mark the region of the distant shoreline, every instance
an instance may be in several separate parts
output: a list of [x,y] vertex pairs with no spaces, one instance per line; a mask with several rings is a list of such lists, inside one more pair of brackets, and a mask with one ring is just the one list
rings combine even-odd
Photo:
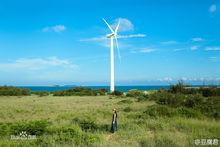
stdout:
[[[18,86],[16,87],[23,88],[27,88],[31,90],[32,91],[48,91],[46,92],[60,91],[70,89],[76,87],[80,87],[80,86],[75,86],[77,85],[71,86],[70,85],[64,86],[60,86],[54,85],[56,86]],[[145,85],[147,86],[142,85],[140,86],[116,86],[115,89],[123,92],[126,92],[132,89],[147,90],[158,90],[163,88],[164,89],[169,89],[170,85],[159,85],[155,86]],[[105,88],[105,89],[109,90],[109,86],[82,86],[81,87],[85,87],[95,89],[101,89]],[[209,85],[190,85],[190,88],[196,88],[203,87],[203,86],[207,87]],[[214,85],[217,86],[219,87],[219,85]]]

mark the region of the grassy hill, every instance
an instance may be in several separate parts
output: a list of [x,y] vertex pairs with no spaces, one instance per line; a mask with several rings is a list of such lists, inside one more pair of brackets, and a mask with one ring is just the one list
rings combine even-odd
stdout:
[[[158,105],[152,100],[139,101],[134,98],[124,97],[94,96],[52,96],[52,95],[40,97],[35,95],[29,96],[0,96],[0,146],[63,146],[148,146],[195,146],[194,141],[197,139],[215,139],[220,137],[220,121],[215,119],[206,117],[192,118],[194,117],[173,116],[161,115],[156,117],[147,113],[153,106]],[[109,132],[110,128],[113,108],[118,109],[118,132],[113,134]],[[10,135],[19,135],[21,131],[26,131],[28,135],[35,134],[38,139],[28,140],[11,140]]]

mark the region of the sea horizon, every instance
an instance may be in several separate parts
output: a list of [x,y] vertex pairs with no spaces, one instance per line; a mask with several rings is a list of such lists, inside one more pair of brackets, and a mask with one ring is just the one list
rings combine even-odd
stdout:
[[[84,87],[94,89],[105,89],[109,90],[110,88],[111,87],[106,85],[96,86],[78,85],[62,85],[64,86],[58,85],[55,85],[51,86],[15,86],[21,88],[26,88],[31,90],[32,91],[45,91],[49,92],[58,91],[66,90],[77,87]],[[115,86],[115,90],[120,90],[118,91],[126,92],[132,89],[145,90],[154,90],[165,89],[169,89],[169,88],[172,84],[168,85],[119,85]],[[192,87],[213,86],[218,86],[219,88],[219,85],[189,85]]]

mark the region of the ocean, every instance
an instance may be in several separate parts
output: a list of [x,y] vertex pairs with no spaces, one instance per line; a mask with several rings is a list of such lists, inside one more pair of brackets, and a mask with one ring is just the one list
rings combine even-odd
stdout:
[[[29,89],[33,91],[49,91],[47,92],[60,91],[70,89],[78,86],[18,86],[21,88],[25,88]],[[126,92],[132,89],[147,90],[158,90],[162,88],[165,89],[167,89],[171,86],[167,86],[161,85],[163,86],[116,86],[115,89],[123,92]],[[84,86],[82,87],[86,87],[94,89],[101,89],[105,88],[105,89],[109,90],[110,87],[108,86]]]

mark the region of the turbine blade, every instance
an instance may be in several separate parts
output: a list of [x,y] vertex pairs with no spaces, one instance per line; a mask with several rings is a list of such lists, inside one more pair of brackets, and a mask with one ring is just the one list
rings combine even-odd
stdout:
[[109,29],[110,29],[112,33],[114,33],[113,29],[111,27],[103,17],[103,20],[107,25]]
[[115,36],[116,46],[117,48],[119,61],[121,62],[121,58],[120,51],[118,44],[117,36]]
[[120,23],[120,18],[117,26],[115,30],[115,34],[117,34]]

